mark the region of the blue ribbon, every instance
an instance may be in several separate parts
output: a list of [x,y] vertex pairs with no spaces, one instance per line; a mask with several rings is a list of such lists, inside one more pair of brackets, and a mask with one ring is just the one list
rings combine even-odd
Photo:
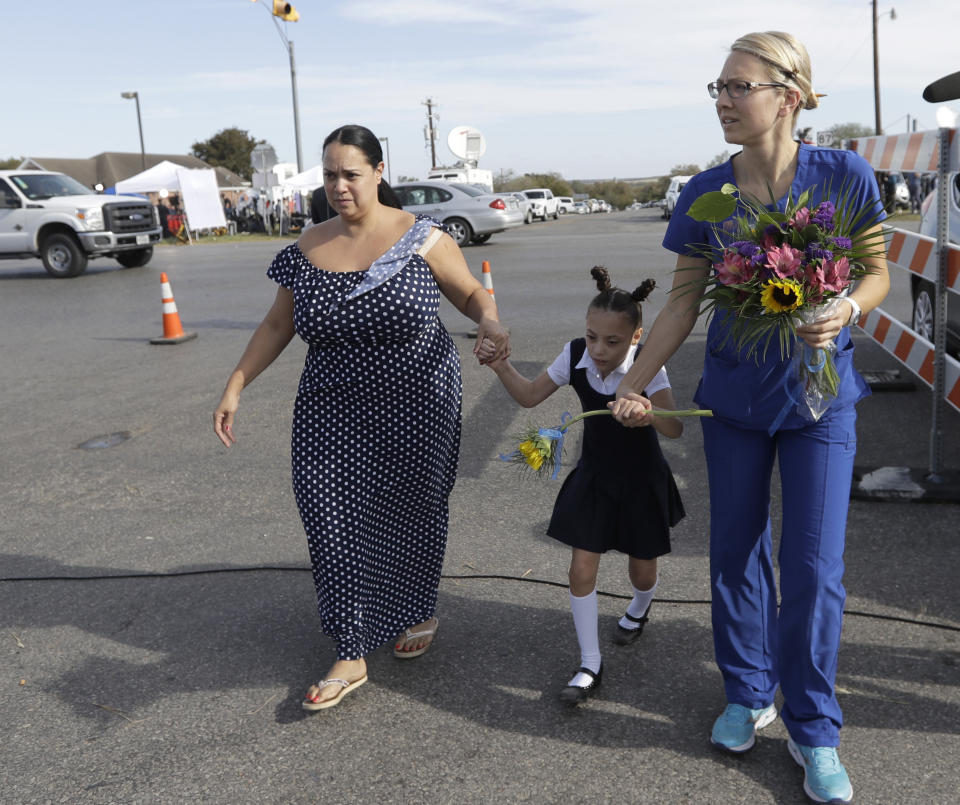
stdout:
[[553,448],[555,457],[554,468],[551,479],[556,479],[560,470],[562,455],[564,435],[564,431],[559,429],[547,428],[542,428],[538,430],[538,435],[549,438],[556,443]]
[[[548,438],[555,443],[554,448],[555,461],[554,468],[551,479],[556,479],[560,470],[565,428],[542,428],[538,429],[538,436],[542,436]],[[507,454],[497,454],[500,460],[506,462],[510,462],[521,455],[519,449]],[[573,418],[569,412],[564,412],[561,417],[561,426]]]
[[[818,348],[811,347],[804,342],[803,345],[803,361],[806,369],[812,373],[818,372],[824,368],[826,363],[826,350]],[[811,358],[815,356],[819,359],[817,364],[811,363]]]

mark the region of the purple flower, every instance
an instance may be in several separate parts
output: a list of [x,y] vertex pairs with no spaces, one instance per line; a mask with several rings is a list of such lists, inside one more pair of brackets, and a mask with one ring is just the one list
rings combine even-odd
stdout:
[[756,268],[763,265],[765,257],[763,251],[758,245],[751,241],[738,241],[731,243],[729,248],[735,250],[737,254],[744,258],[746,262]]
[[818,207],[816,212],[813,216],[813,223],[828,231],[832,231],[834,227],[833,219],[836,209],[832,202],[828,201],[822,201]]
[[834,255],[832,251],[824,248],[819,244],[815,243],[810,243],[805,250],[806,255],[809,260],[832,260]]
[[831,239],[833,245],[836,249],[848,251],[852,249],[852,241],[849,237],[838,236]]

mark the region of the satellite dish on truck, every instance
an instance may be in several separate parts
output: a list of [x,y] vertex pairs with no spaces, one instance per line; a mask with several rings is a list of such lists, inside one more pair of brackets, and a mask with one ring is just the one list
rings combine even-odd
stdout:
[[469,126],[457,126],[450,131],[447,140],[448,147],[453,154],[468,164],[476,164],[480,156],[484,154],[486,150],[485,138],[479,130]]

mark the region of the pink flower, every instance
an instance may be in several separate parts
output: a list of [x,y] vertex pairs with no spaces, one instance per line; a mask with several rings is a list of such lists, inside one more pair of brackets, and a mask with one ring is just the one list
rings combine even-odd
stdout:
[[766,267],[771,270],[775,276],[781,279],[794,277],[800,271],[802,252],[798,251],[787,245],[771,248],[766,251],[767,262]]
[[849,283],[849,278],[850,268],[848,259],[845,257],[841,257],[835,261],[825,261],[823,265],[824,289],[838,293],[845,289]]
[[813,304],[818,304],[823,300],[825,281],[822,267],[817,261],[804,266],[805,286],[805,296],[806,300]]
[[810,223],[810,211],[806,206],[795,211],[793,216],[789,221],[789,225],[800,231]]
[[748,281],[754,275],[754,270],[744,258],[735,251],[724,251],[722,262],[718,262],[714,266],[718,274],[718,280],[725,285],[737,284]]

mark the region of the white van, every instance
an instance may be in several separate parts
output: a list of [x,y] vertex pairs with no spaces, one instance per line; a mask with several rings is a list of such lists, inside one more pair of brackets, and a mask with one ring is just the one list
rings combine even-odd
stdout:
[[666,192],[664,207],[662,217],[666,219],[670,219],[675,208],[677,200],[686,183],[693,177],[689,176],[673,176]]

